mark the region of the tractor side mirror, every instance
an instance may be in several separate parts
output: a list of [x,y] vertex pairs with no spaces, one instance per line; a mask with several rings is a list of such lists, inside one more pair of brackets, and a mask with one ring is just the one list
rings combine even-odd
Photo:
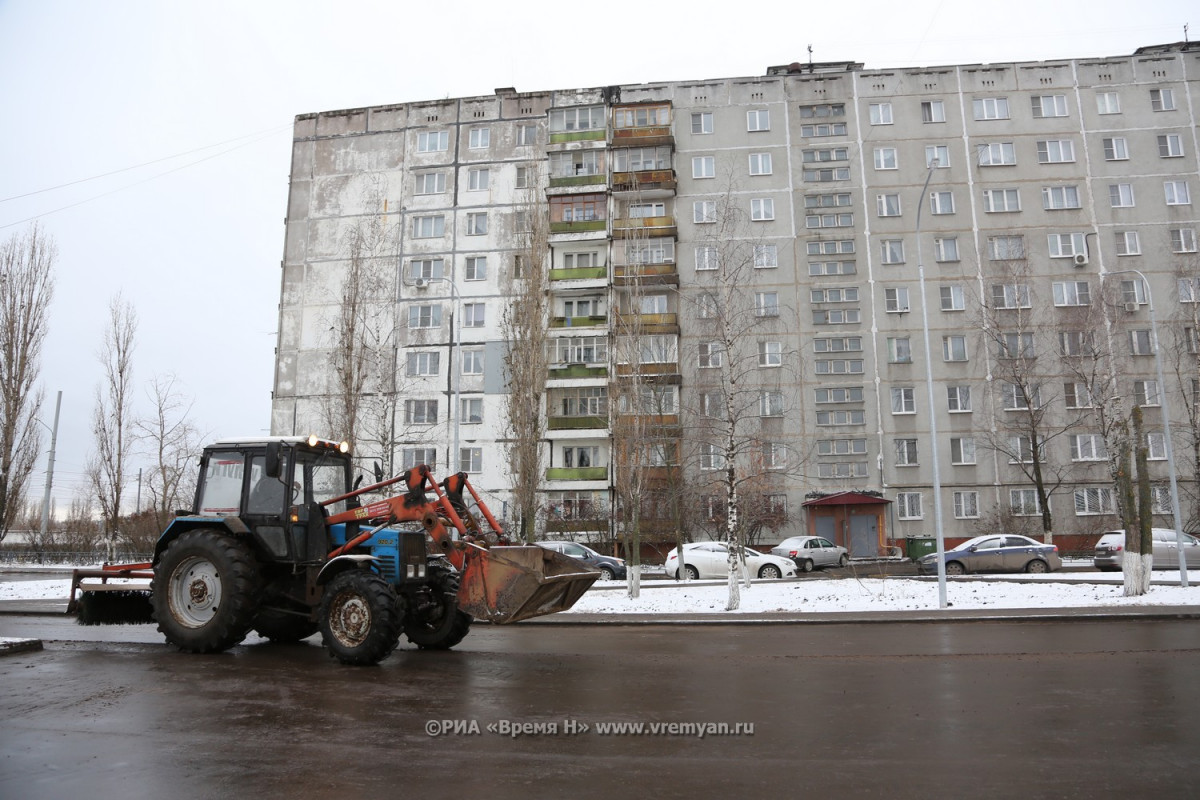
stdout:
[[266,450],[264,467],[266,476],[274,478],[280,477],[281,469],[281,443],[277,442],[268,443]]
[[384,478],[382,469],[381,462],[377,460],[373,465],[373,470],[375,478],[375,482],[378,483],[382,482]]

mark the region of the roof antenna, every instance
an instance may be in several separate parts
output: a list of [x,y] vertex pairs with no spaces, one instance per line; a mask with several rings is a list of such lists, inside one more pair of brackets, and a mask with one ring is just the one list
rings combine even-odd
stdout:
[[807,45],[807,50],[809,57],[809,64],[810,72],[814,71],[813,70],[813,61],[812,56],[813,52],[813,48],[811,44]]
[[1185,44],[1189,42],[1188,34],[1189,28],[1189,24],[1185,23],[1183,26],[1184,34],[1184,38]]

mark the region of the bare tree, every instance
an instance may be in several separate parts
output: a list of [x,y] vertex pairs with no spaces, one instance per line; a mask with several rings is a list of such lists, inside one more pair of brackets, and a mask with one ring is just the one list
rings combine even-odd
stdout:
[[37,385],[41,364],[41,354],[48,327],[48,312],[53,293],[53,272],[58,253],[54,242],[35,225],[23,234],[13,234],[0,247],[0,542],[4,539],[22,508],[28,481],[40,452],[41,437],[36,421],[44,394]]
[[1172,373],[1166,380],[1175,384],[1176,395],[1182,403],[1184,440],[1187,446],[1187,459],[1177,459],[1177,468],[1185,468],[1183,479],[1179,480],[1181,523],[1186,529],[1200,528],[1200,282],[1197,278],[1197,258],[1193,256],[1177,265],[1176,275],[1179,301],[1177,309],[1168,317],[1160,344],[1164,349],[1163,358]]
[[110,561],[115,559],[120,526],[124,485],[127,479],[127,461],[133,441],[132,378],[137,318],[133,307],[118,295],[110,301],[108,323],[99,355],[104,371],[103,384],[97,388],[92,428],[96,450],[89,459],[86,471],[101,512],[104,540]]
[[547,349],[550,341],[547,333],[549,276],[549,218],[546,206],[538,197],[542,185],[536,165],[529,164],[527,198],[516,208],[520,246],[515,254],[515,264],[508,276],[510,302],[504,311],[500,327],[508,349],[504,360],[507,384],[506,420],[507,450],[514,502],[521,541],[532,542],[536,538],[539,507],[538,490],[542,480],[543,446],[545,423],[543,415],[548,375]]
[[173,375],[155,377],[149,388],[151,410],[148,415],[136,420],[134,424],[135,435],[150,456],[152,464],[146,484],[151,501],[152,521],[160,532],[177,509],[189,507],[195,489],[196,475],[195,465],[201,450],[201,435],[189,417],[192,405],[177,389],[177,378]]

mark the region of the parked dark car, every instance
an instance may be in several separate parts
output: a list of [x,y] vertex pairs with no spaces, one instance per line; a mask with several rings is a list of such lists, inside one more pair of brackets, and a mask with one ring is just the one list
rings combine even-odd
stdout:
[[[945,552],[946,575],[959,575],[978,572],[1013,572],[1044,573],[1060,569],[1062,562],[1055,545],[1044,544],[1025,536],[1015,535],[988,535],[971,539]],[[917,559],[918,570],[923,574],[936,574],[938,561],[942,554],[932,553]]]
[[580,543],[563,541],[543,541],[536,544],[582,561],[600,570],[602,580],[624,579],[627,572],[624,560],[617,558],[603,555]]

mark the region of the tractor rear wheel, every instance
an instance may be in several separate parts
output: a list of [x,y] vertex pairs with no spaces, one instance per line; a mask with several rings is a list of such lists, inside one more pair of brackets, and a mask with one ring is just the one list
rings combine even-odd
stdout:
[[402,605],[389,584],[381,576],[363,569],[352,569],[336,575],[326,587],[319,611],[318,622],[324,645],[333,657],[346,664],[357,665],[373,665],[390,655],[398,645],[402,618]]
[[409,641],[421,649],[449,649],[461,642],[469,631],[473,617],[458,609],[457,602],[459,579],[457,574],[439,567],[432,567],[437,573],[429,588],[431,595],[413,603],[405,623],[404,631]]
[[151,589],[151,601],[158,628],[170,643],[185,651],[197,653],[221,652],[241,642],[252,626],[257,610],[260,580],[256,559],[246,543],[222,531],[211,529],[195,529],[182,534],[169,545],[155,566]]

